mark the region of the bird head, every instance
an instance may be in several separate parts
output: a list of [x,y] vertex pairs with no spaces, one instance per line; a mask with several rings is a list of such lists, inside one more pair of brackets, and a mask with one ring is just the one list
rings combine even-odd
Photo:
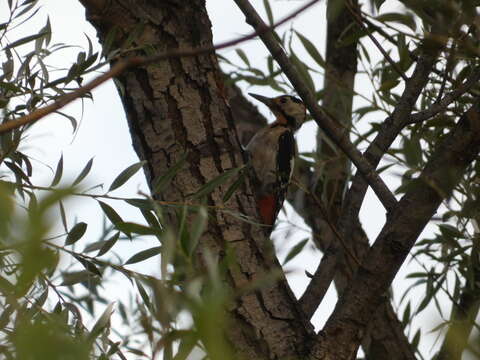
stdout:
[[305,120],[306,118],[306,107],[300,99],[289,95],[283,95],[271,98],[256,94],[250,93],[248,94],[268,106],[275,116],[278,123],[289,127],[295,130],[299,129]]

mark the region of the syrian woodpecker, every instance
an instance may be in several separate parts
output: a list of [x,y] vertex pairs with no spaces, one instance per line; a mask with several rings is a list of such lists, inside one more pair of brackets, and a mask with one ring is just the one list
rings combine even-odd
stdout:
[[256,180],[257,204],[262,223],[272,227],[283,204],[293,170],[296,147],[294,136],[295,131],[299,129],[306,117],[306,108],[302,101],[295,97],[286,95],[270,98],[250,93],[251,96],[268,106],[276,118],[274,122],[256,133],[249,143],[246,148],[249,154],[250,160],[255,173]]

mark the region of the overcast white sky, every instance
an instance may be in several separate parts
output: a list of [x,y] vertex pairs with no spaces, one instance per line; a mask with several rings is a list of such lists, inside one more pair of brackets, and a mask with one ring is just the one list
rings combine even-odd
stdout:
[[[53,115],[36,124],[28,141],[29,153],[54,168],[62,152],[65,160],[65,172],[72,177],[76,176],[90,158],[94,157],[94,165],[89,178],[90,185],[104,183],[107,187],[120,171],[139,160],[133,150],[122,106],[112,82],[93,90],[94,102],[86,101],[83,111],[83,118],[76,136],[72,137],[70,124],[63,118]],[[61,42],[87,47],[86,34],[92,39],[96,39],[95,30],[84,20],[84,10],[76,0],[41,0],[42,12],[26,26],[21,28],[26,35],[44,26],[46,14],[50,17],[53,31],[53,42]],[[213,26],[214,40],[217,43],[251,31],[250,27],[244,23],[244,18],[233,2],[224,0],[206,0]],[[325,20],[325,5],[321,3],[282,28],[293,26],[317,45],[324,54]],[[100,209],[94,201],[86,200],[70,201],[70,226],[76,218],[89,224],[87,236],[89,242],[97,240],[102,220]],[[300,295],[308,282],[303,270],[314,272],[322,254],[317,251],[306,251],[289,264],[289,280],[296,294]],[[384,223],[384,210],[370,192],[362,212],[362,221],[370,238],[374,239]],[[308,123],[298,132],[297,139],[301,151],[311,151],[315,145],[316,124]],[[130,197],[136,196],[139,191],[148,191],[142,174],[138,174],[114,194],[119,196]],[[264,67],[266,51],[260,41],[256,40],[241,45],[250,58]],[[272,0],[271,4],[276,19],[280,18],[297,8],[303,2],[295,1]],[[328,317],[335,303],[335,293],[331,288],[327,298],[313,320],[318,328]],[[127,243],[118,245],[114,248],[126,258],[142,249],[157,245],[153,242],[144,241],[139,243]],[[307,232],[293,228],[293,236],[288,238],[289,244],[285,244],[283,231],[278,231],[276,238],[277,245],[285,248],[282,254],[297,241],[308,236]],[[118,202],[111,203],[124,219],[142,222],[142,217],[135,209]],[[426,310],[415,321],[415,328],[424,323],[424,333],[436,325],[434,311]],[[54,58],[54,64],[67,68],[74,61],[76,48]],[[409,271],[404,267],[393,284],[397,300],[409,283],[401,279]],[[157,274],[159,269],[157,259],[130,267],[135,270]],[[63,110],[80,118],[82,113],[82,106],[77,102]],[[248,90],[269,96],[275,94],[271,89],[255,87]],[[297,215],[288,210],[288,217],[300,227],[305,227]],[[234,61],[238,61],[233,48],[220,52]],[[399,7],[396,2],[386,1],[385,12]],[[428,359],[431,342],[423,343],[422,350]],[[298,56],[314,64],[298,45]],[[262,1],[253,1],[260,14],[264,14]],[[368,92],[365,82],[357,82],[358,91]],[[315,79],[317,89],[321,89],[324,80],[318,75]],[[0,14],[5,14],[6,1],[0,1]],[[109,287],[109,293],[115,298],[114,287]],[[44,169],[47,178],[51,178],[50,170]],[[421,298],[411,300],[417,305]],[[118,294],[126,291],[118,287]],[[266,116],[272,116],[260,107]],[[39,176],[38,185],[43,180]],[[390,184],[396,179],[388,179]],[[367,41],[369,48],[373,45]]]

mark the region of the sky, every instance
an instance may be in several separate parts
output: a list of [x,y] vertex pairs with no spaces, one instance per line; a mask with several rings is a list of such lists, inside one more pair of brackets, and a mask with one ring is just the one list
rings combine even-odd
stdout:
[[[53,169],[63,153],[66,177],[74,178],[92,157],[94,162],[87,184],[92,185],[103,183],[107,187],[120,171],[139,160],[133,150],[123,109],[114,85],[111,81],[93,91],[94,101],[84,101],[83,107],[79,101],[67,106],[63,111],[82,119],[77,132],[73,137],[70,122],[59,116],[51,115],[37,123],[28,134],[27,151],[41,163],[46,163]],[[92,39],[96,39],[95,29],[85,21],[83,7],[75,0],[41,0],[42,8],[40,14],[21,29],[25,32],[43,27],[47,14],[52,24],[53,34],[52,42],[62,42],[87,48],[86,34]],[[218,43],[251,32],[251,28],[244,21],[244,17],[231,0],[207,0],[207,7],[213,26],[214,43]],[[325,7],[323,2],[292,21],[282,26],[280,30],[293,26],[317,45],[323,55],[325,32]],[[70,227],[75,221],[83,221],[89,224],[86,237],[90,242],[97,240],[103,221],[99,206],[92,200],[76,199],[68,202],[67,206],[72,210],[69,220]],[[288,279],[295,293],[300,296],[309,281],[304,271],[314,272],[322,254],[310,244],[308,249],[290,263]],[[288,207],[286,217],[297,226],[289,229],[290,236],[285,238],[285,226],[280,225],[274,237],[281,260],[292,245],[309,235],[305,223]],[[362,208],[361,219],[370,238],[374,239],[383,225],[385,217],[382,206],[370,191]],[[124,197],[135,197],[140,192],[146,193],[148,188],[142,173],[139,173],[113,195]],[[296,136],[300,151],[312,151],[315,147],[316,124],[312,122],[304,125]],[[324,302],[312,321],[319,329],[332,312],[336,299],[335,290],[331,287]],[[266,50],[258,39],[241,44],[242,49],[260,66],[265,63]],[[125,259],[138,251],[157,245],[149,240],[139,242],[118,244],[114,249]],[[281,18],[300,6],[301,1],[272,0],[271,4],[275,19]],[[120,202],[110,202],[123,218],[143,223],[143,218],[137,210]],[[414,330],[421,324],[426,324],[423,333],[434,327],[437,320],[432,309],[428,309],[415,319]],[[403,266],[393,285],[396,296],[394,303],[398,303],[398,298],[410,283],[401,279],[413,269]],[[68,67],[75,59],[77,47],[51,59],[58,67]],[[151,260],[131,266],[132,270],[154,274],[159,274],[158,260]],[[273,90],[262,87],[248,87],[240,82],[242,89],[269,96],[278,95]],[[37,178],[38,184],[52,178],[52,170],[44,166]],[[299,44],[293,43],[298,56],[314,66],[313,62]],[[240,62],[233,48],[219,52],[233,61]],[[120,281],[115,280],[111,288],[113,297],[118,288],[118,296],[122,296],[123,288]],[[431,336],[422,346],[422,353],[428,354],[435,338]],[[382,11],[391,11],[400,7],[396,1],[387,1]],[[253,4],[265,19],[263,1],[255,0]],[[365,81],[357,81],[357,91],[369,91]],[[322,76],[318,75],[314,78],[317,89],[321,89],[323,82]],[[399,181],[393,177],[385,179],[391,187]],[[271,119],[273,115],[259,105],[259,110]],[[6,2],[0,1],[0,15]],[[419,300],[414,294],[412,301],[417,304]],[[373,54],[374,59],[380,59],[379,54]],[[356,101],[355,106],[362,106],[362,102]]]

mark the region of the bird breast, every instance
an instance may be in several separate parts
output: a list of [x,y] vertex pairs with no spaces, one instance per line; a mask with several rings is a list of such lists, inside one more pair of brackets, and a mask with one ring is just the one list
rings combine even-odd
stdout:
[[269,185],[275,184],[277,180],[277,158],[279,142],[279,138],[284,132],[289,130],[282,126],[272,127],[268,127],[259,131],[252,139],[249,143],[246,148],[250,155],[250,160],[255,172],[256,176],[261,183],[263,188]]

